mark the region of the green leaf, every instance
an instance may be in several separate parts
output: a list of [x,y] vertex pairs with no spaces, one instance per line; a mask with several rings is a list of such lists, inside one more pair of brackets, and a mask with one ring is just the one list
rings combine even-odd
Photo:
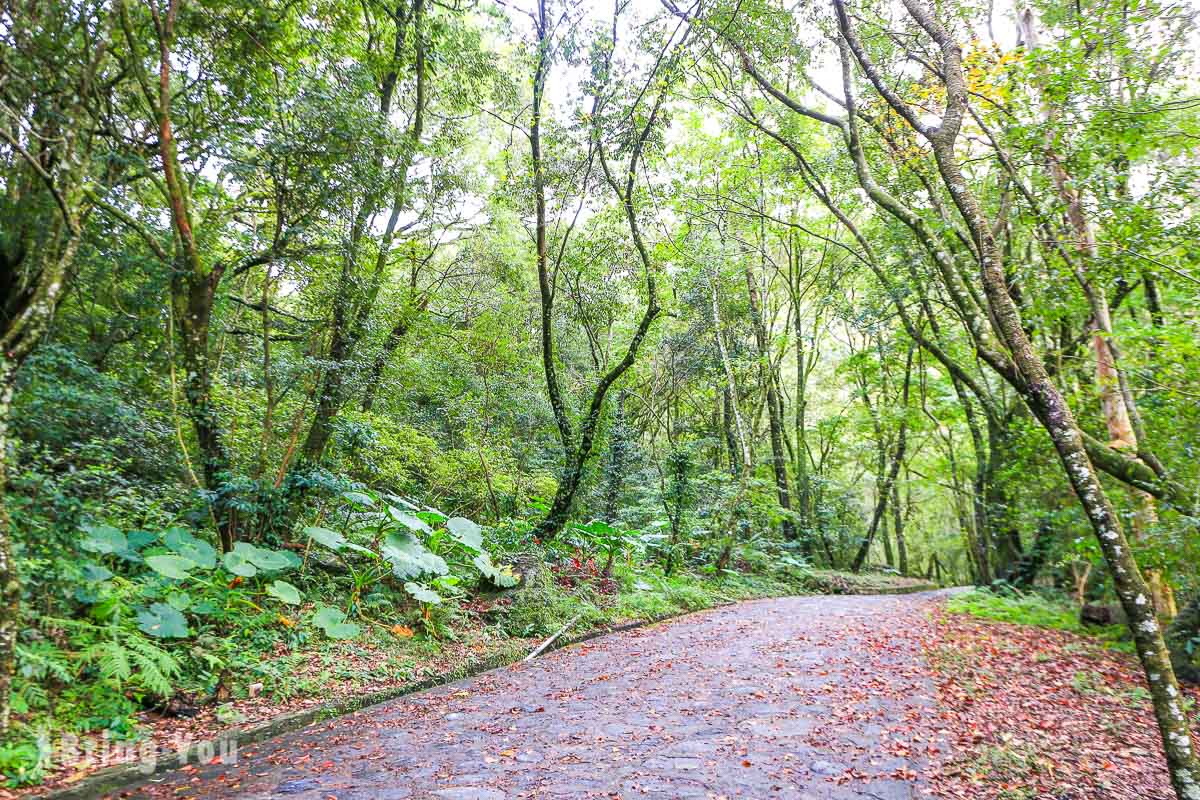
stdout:
[[312,619],[313,624],[323,628],[329,625],[343,622],[346,618],[345,612],[338,608],[326,606],[321,606],[316,610]]
[[404,584],[405,591],[421,603],[434,604],[440,604],[442,599],[435,591],[421,584],[410,582]]
[[213,601],[205,599],[195,604],[191,607],[191,613],[198,615],[209,615],[217,613],[220,609]]
[[208,543],[196,537],[184,529],[174,528],[165,532],[162,537],[164,544],[170,549],[179,555],[192,561],[200,568],[208,570],[216,567],[217,553],[214,547]]
[[366,493],[357,491],[346,491],[341,494],[342,498],[355,505],[368,509],[374,508],[376,503],[375,499]]
[[340,533],[327,528],[311,526],[304,528],[303,531],[311,540],[336,552],[341,548],[342,544],[346,541],[344,536]]
[[426,509],[428,510],[419,511],[414,515],[433,527],[437,527],[441,526],[448,520],[448,516],[435,509]]
[[469,519],[461,517],[453,517],[446,522],[446,526],[452,537],[475,552],[480,552],[483,548],[481,527]]
[[186,620],[182,613],[166,603],[153,603],[148,610],[137,613],[138,628],[145,633],[156,638],[184,638],[189,635]]
[[498,568],[491,560],[489,555],[485,552],[473,559],[473,563],[483,576],[499,588],[509,588],[515,586],[519,583],[519,579],[513,572],[511,566],[507,565]]
[[414,515],[392,506],[388,506],[388,513],[395,521],[414,531],[425,533],[432,533],[432,529],[428,523]]
[[375,558],[379,558],[378,554],[345,538],[343,534],[326,528],[316,527],[308,527],[303,530],[312,540],[336,552],[340,552],[343,548],[352,550]]
[[344,622],[324,628],[324,632],[332,639],[351,639],[357,637],[361,631],[360,626],[354,623],[348,622]]
[[400,579],[414,577],[427,573],[442,575],[450,571],[444,559],[429,551],[415,536],[401,532],[388,535],[381,550],[384,558],[391,564],[394,574]]
[[339,609],[326,606],[318,608],[312,619],[313,624],[322,629],[328,637],[335,639],[346,639],[353,638],[359,634],[361,628],[356,624],[346,621],[346,614]]
[[186,592],[181,591],[170,594],[167,599],[167,604],[181,612],[186,611],[191,604],[192,600],[190,595]]
[[275,597],[285,603],[292,605],[297,605],[301,603],[301,595],[298,589],[291,584],[281,580],[275,580],[272,584],[268,585],[266,589],[267,593]]
[[142,530],[135,530],[128,533],[126,537],[127,543],[127,549],[130,551],[139,551],[145,547],[157,541],[159,537],[154,533]]
[[249,561],[244,552],[236,549],[224,554],[223,559],[224,567],[232,574],[243,577],[254,577],[258,571],[254,564]]
[[89,562],[84,564],[82,568],[82,576],[85,581],[91,583],[96,583],[107,580],[113,576],[113,573],[104,566],[94,563]]
[[246,542],[237,542],[231,552],[240,553],[249,562],[260,570],[268,572],[278,571],[299,565],[299,558],[288,552],[262,548]]
[[102,554],[112,554],[128,550],[128,543],[126,537],[120,530],[108,525],[86,525],[81,527],[86,535],[79,544],[86,550]]
[[148,556],[145,560],[147,565],[157,573],[167,578],[175,580],[182,580],[188,578],[191,570],[197,567],[196,563],[189,559],[179,555],[164,554],[160,555]]

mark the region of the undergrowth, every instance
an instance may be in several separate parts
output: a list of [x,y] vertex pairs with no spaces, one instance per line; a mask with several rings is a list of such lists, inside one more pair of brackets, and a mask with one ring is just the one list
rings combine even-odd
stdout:
[[1010,589],[1000,592],[983,589],[977,589],[951,597],[947,604],[947,611],[996,621],[1061,630],[1102,640],[1106,645],[1116,649],[1132,652],[1132,643],[1128,641],[1127,629],[1122,625],[1088,626],[1080,623],[1078,607],[1065,598],[1034,593],[1023,593]]

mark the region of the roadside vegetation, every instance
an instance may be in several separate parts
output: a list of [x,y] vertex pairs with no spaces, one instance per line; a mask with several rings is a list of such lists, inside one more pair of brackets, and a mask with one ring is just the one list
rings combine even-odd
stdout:
[[1051,587],[1102,625],[1119,625],[1140,666],[1173,791],[1182,800],[1200,796],[1200,764],[1180,688],[1200,679],[1200,315],[1200,115],[1196,9],[1163,0],[1037,0],[1011,7],[961,0],[575,2],[571,0],[5,0],[0,5],[0,775],[15,788],[63,771],[62,735],[138,742],[152,717],[176,728],[244,701],[281,702],[410,678],[481,653],[516,651],[574,621],[575,631],[762,594],[973,585],[995,590],[955,601],[975,612],[1072,630],[1074,611],[1040,595]]

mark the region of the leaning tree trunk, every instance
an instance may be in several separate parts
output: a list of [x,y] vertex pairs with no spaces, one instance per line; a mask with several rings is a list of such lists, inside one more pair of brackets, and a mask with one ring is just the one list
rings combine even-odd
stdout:
[[835,0],[841,32],[877,91],[929,141],[940,176],[978,246],[981,281],[989,308],[992,327],[1008,349],[1024,399],[1050,436],[1065,471],[1094,530],[1124,610],[1149,685],[1173,787],[1182,800],[1200,800],[1200,770],[1167,647],[1150,598],[1150,591],[1132,554],[1120,518],[1108,498],[1088,454],[1081,431],[1073,413],[1033,347],[1009,288],[1001,252],[978,199],[964,175],[954,150],[967,104],[967,86],[962,64],[962,49],[932,12],[918,0],[902,0],[909,13],[940,47],[947,101],[942,123],[933,129],[920,121],[914,111],[890,91],[855,37],[843,1]]

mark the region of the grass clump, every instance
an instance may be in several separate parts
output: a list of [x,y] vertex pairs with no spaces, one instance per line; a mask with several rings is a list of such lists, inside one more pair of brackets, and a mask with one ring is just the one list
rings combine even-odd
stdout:
[[1077,606],[1066,599],[1034,593],[1021,593],[1010,589],[1001,593],[985,589],[976,589],[953,597],[946,603],[949,612],[1014,624],[1027,625],[1064,631],[1103,640],[1106,646],[1119,650],[1133,652],[1133,646],[1124,625],[1101,626],[1088,626],[1081,623]]
[[1070,604],[1035,594],[998,593],[982,589],[978,589],[951,597],[947,605],[949,612],[963,614],[1010,623],[1029,625],[1081,633],[1085,630],[1079,621],[1077,610]]

